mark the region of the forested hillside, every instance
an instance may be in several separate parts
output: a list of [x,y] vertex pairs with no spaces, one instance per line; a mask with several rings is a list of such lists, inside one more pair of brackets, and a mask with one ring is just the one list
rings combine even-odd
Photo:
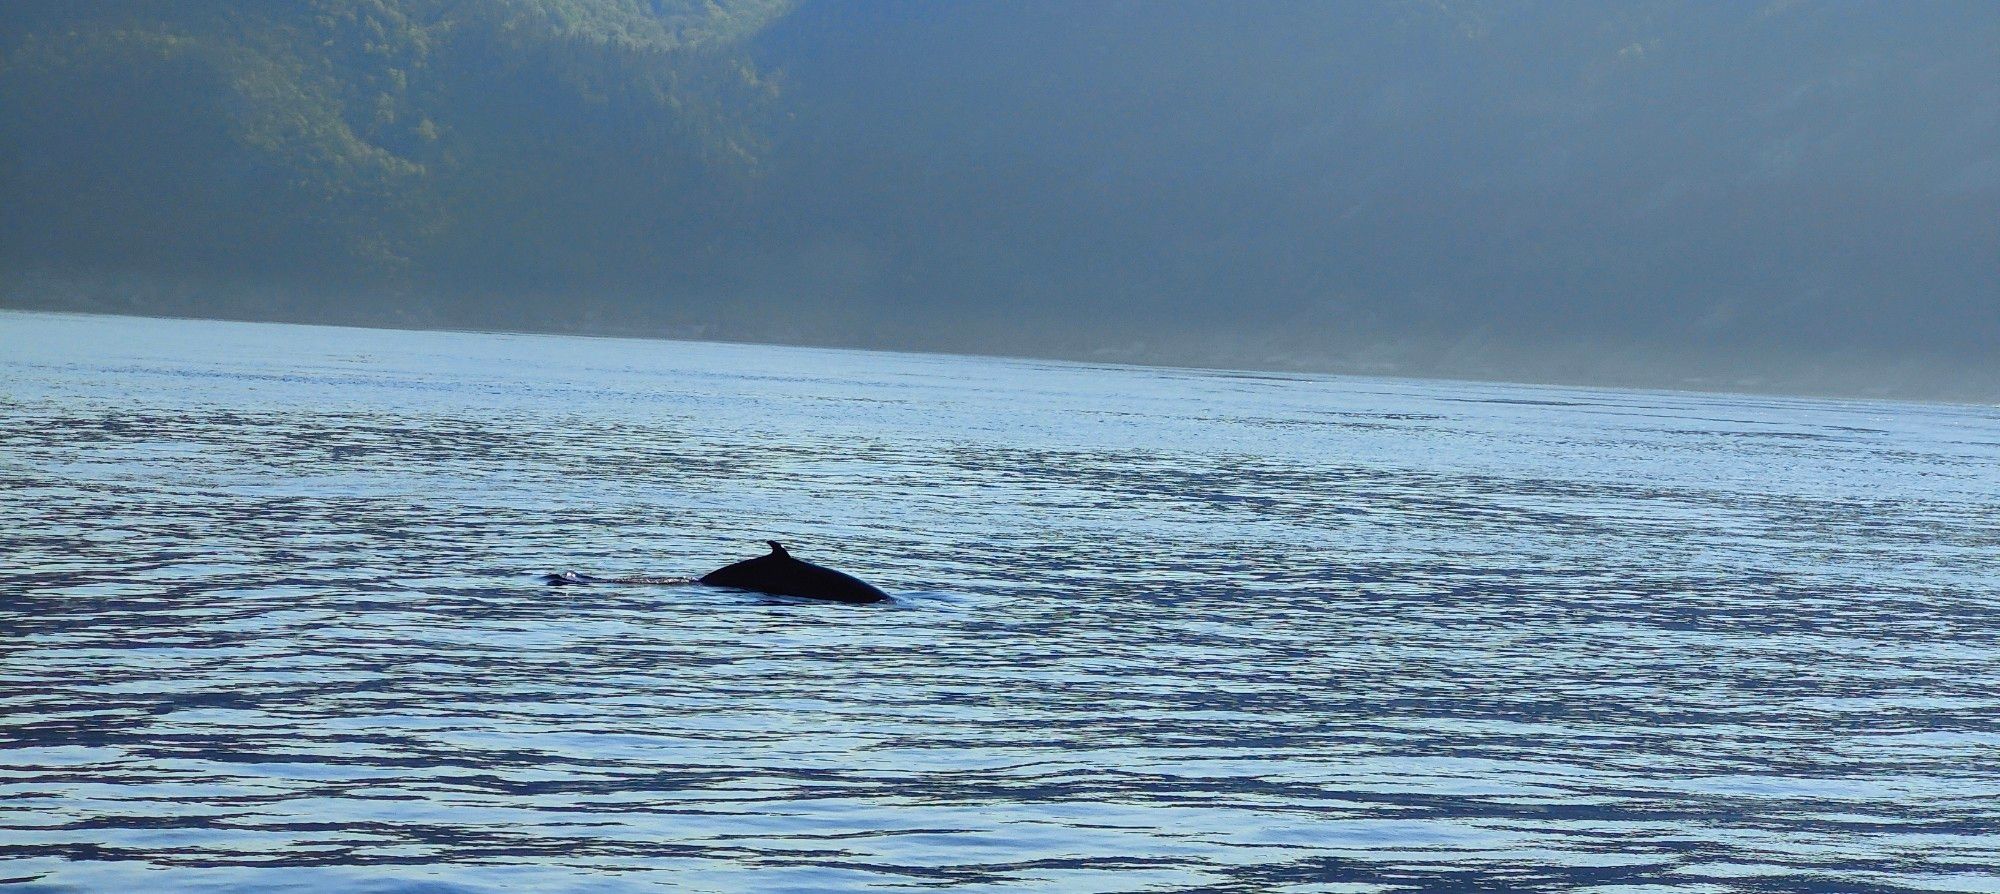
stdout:
[[503,323],[524,304],[555,300],[571,290],[629,286],[695,241],[712,215],[739,207],[764,150],[773,91],[741,53],[742,42],[786,9],[782,0],[479,0],[312,0],[290,3],[26,0],[0,6],[4,43],[6,263],[11,273],[125,274],[99,296],[196,314],[217,301],[227,313],[360,321]]
[[21,0],[0,6],[1,295],[8,304],[375,323],[669,334],[1174,362],[1712,385],[2000,393],[2000,53],[2000,3],[1385,0],[1377,3],[701,2],[674,0],[316,0],[287,4]]

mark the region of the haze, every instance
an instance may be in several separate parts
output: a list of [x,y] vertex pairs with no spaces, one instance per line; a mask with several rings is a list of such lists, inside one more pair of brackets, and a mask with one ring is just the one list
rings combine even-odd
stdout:
[[0,298],[5,306],[357,324],[655,335],[1198,365],[1994,400],[2000,386],[2000,3],[1744,2],[1025,3],[328,0],[280,4],[16,0],[0,7]]

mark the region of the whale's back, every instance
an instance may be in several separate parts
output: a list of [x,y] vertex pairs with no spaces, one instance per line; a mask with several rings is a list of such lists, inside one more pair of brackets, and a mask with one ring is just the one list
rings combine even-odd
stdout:
[[701,577],[700,583],[779,595],[857,603],[877,602],[889,598],[883,591],[848,574],[794,558],[775,548],[772,554],[731,564]]

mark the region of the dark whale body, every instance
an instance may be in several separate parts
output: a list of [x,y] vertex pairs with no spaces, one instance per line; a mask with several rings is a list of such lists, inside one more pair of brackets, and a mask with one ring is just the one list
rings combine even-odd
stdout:
[[882,601],[890,598],[883,591],[850,575],[792,557],[778,541],[766,541],[772,549],[768,555],[731,564],[699,578],[700,583],[777,595],[822,599],[847,603],[866,603]]
[[594,583],[646,584],[685,584],[698,583],[777,595],[826,600],[847,603],[867,603],[883,601],[889,598],[883,591],[852,576],[792,557],[778,541],[765,541],[772,547],[769,554],[729,565],[696,579],[651,577],[603,578],[569,572],[546,575],[544,579],[551,586],[586,585]]

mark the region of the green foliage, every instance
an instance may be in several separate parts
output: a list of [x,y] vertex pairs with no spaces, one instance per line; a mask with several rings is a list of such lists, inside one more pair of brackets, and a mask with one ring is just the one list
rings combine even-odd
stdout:
[[[4,248],[11,254],[131,254],[134,267],[176,258],[190,268],[292,269],[300,264],[392,283],[452,274],[448,261],[474,259],[466,243],[491,237],[493,216],[515,217],[517,233],[539,232],[534,221],[580,215],[601,203],[624,206],[634,194],[659,199],[665,186],[737,177],[755,169],[764,143],[758,127],[772,88],[739,53],[742,42],[787,10],[783,0],[481,0],[317,0],[295,3],[21,1],[0,6],[0,98],[11,124],[0,141],[5,193],[15,207]],[[222,258],[189,246],[161,226],[218,230],[253,257]],[[174,169],[128,181],[112,195],[97,187],[157,163]],[[538,239],[516,236],[514,249],[532,249]]]

